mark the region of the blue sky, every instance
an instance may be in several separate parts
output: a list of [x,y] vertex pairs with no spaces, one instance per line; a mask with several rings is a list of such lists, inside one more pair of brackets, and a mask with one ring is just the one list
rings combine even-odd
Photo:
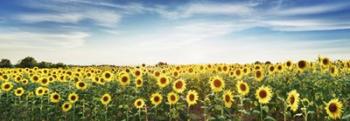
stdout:
[[40,60],[54,62],[62,62],[70,64],[115,64],[120,65],[125,64],[129,65],[145,63],[152,64],[162,61],[178,64],[199,63],[248,63],[258,60],[265,61],[269,60],[275,62],[279,61],[292,60],[296,61],[300,59],[314,60],[319,55],[326,56],[336,59],[350,59],[350,1],[344,0],[248,0],[234,1],[222,0],[208,1],[196,0],[192,1],[164,0],[140,1],[134,0],[14,0],[1,1],[0,8],[0,52],[1,58],[8,58],[14,63],[26,56],[32,56]]

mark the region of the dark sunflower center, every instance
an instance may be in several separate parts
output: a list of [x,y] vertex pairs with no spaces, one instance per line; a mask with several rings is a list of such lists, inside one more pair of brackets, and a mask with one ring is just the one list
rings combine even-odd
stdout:
[[47,83],[47,79],[44,79],[43,78],[42,83],[46,84]]
[[256,73],[256,77],[259,78],[260,78],[262,74],[260,73],[262,72],[258,71]]
[[241,73],[241,71],[240,70],[236,70],[236,75],[240,75]]
[[11,85],[7,84],[3,87],[6,89],[10,88],[10,86]]
[[160,80],[161,84],[165,84],[167,80],[165,79],[167,78],[162,77]]
[[127,82],[128,78],[125,76],[122,77],[122,82]]
[[84,87],[86,85],[84,83],[80,82],[79,85],[79,87]]
[[332,103],[331,103],[328,108],[329,108],[329,111],[333,113],[337,111],[337,107],[336,104]]
[[328,65],[329,64],[329,60],[327,59],[323,59],[323,61],[322,61],[324,65]]
[[70,105],[66,104],[65,103],[64,108],[68,109],[66,108],[69,108],[69,106]]
[[107,73],[105,75],[106,78],[110,78],[111,76],[111,74]]
[[109,100],[110,99],[106,96],[104,96],[103,98],[103,102],[104,100],[105,102]]
[[334,73],[335,72],[335,68],[333,67],[331,68],[330,69],[331,73]]
[[156,96],[155,95],[154,100],[155,102],[159,102],[160,101],[160,97]]
[[160,74],[159,72],[156,72],[155,75],[156,76],[158,77]]
[[38,92],[39,94],[43,93],[43,90],[39,90]]
[[181,89],[183,86],[183,85],[181,81],[180,81],[176,83],[175,86],[177,89]]
[[290,104],[294,104],[295,100],[295,97],[293,95],[290,99]]
[[23,93],[22,92],[22,90],[17,90],[17,94]]
[[140,85],[141,84],[141,80],[139,78],[137,81],[137,85]]
[[275,68],[272,66],[271,68],[270,66],[270,71],[274,71]]
[[214,86],[217,87],[221,87],[222,84],[220,80],[216,79],[215,81],[214,79]]
[[141,101],[138,101],[137,104],[138,106],[142,106],[140,105],[142,104]]
[[267,92],[265,90],[261,90],[259,93],[260,98],[265,98],[267,96]]
[[287,64],[286,64],[289,68],[291,66],[291,62],[287,62]]
[[299,68],[303,69],[304,68],[306,67],[306,62],[304,61],[299,61],[298,64]]
[[170,96],[171,101],[175,101],[176,97],[173,95]]
[[190,101],[194,101],[195,96],[192,94],[190,94],[189,97]]
[[59,97],[58,95],[54,95],[53,98],[57,100]]
[[136,71],[135,74],[137,76],[139,76],[141,74],[140,71]]
[[76,96],[71,96],[71,100],[73,100],[73,102],[76,98]]
[[240,84],[240,88],[243,92],[244,91],[246,90],[246,86],[244,84]]
[[34,81],[38,80],[38,77],[34,76],[36,77],[33,77],[33,80],[36,80]]
[[225,95],[225,100],[226,102],[230,102],[230,100],[231,100],[229,95]]

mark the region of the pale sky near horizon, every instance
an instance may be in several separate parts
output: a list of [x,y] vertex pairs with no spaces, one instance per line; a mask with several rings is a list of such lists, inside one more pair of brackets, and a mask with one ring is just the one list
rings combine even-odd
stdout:
[[314,60],[320,55],[329,57],[333,59],[350,59],[350,1],[338,0],[238,0],[231,1],[221,0],[209,1],[211,0],[175,1],[154,0],[150,1],[142,0],[94,0],[25,0],[10,0],[1,2],[0,7],[0,58],[9,58],[13,64],[27,56],[32,56],[39,61],[60,62],[68,64],[80,64],[84,65],[95,64],[102,64],[129,65],[145,63],[152,64],[163,61],[173,64],[206,63],[245,63],[268,60],[273,62],[291,60],[297,61],[301,59]]

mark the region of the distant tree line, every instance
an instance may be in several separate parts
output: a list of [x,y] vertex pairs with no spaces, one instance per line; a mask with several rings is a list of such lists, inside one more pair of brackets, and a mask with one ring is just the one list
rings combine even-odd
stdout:
[[1,59],[0,64],[0,68],[11,68],[15,67],[22,68],[31,68],[35,67],[44,68],[63,68],[67,66],[68,65],[66,65],[62,63],[56,63],[46,62],[44,61],[38,62],[32,57],[26,57],[23,59],[19,60],[17,64],[13,65],[9,59]]

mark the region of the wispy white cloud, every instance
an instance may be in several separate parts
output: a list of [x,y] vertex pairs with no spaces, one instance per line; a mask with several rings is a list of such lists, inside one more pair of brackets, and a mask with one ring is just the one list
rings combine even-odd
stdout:
[[335,3],[333,4],[325,4],[309,6],[297,7],[285,8],[281,8],[278,10],[271,11],[271,13],[272,15],[285,16],[304,15],[315,14],[319,14],[324,13],[336,11],[348,8],[350,4],[345,3]]
[[285,20],[281,19],[283,20],[266,20],[261,22],[262,24],[261,26],[267,27],[277,31],[313,31],[330,30],[349,29],[350,29],[350,22],[344,21],[330,21],[322,20],[304,19],[289,20]]
[[2,44],[1,49],[7,48],[28,49],[35,48],[44,48],[48,49],[67,48],[72,48],[82,46],[86,42],[86,38],[90,35],[89,34],[82,32],[73,32],[56,34],[50,33],[44,33],[26,32],[21,31],[17,32],[6,32],[0,33],[0,42],[3,43],[8,43],[6,44]]

